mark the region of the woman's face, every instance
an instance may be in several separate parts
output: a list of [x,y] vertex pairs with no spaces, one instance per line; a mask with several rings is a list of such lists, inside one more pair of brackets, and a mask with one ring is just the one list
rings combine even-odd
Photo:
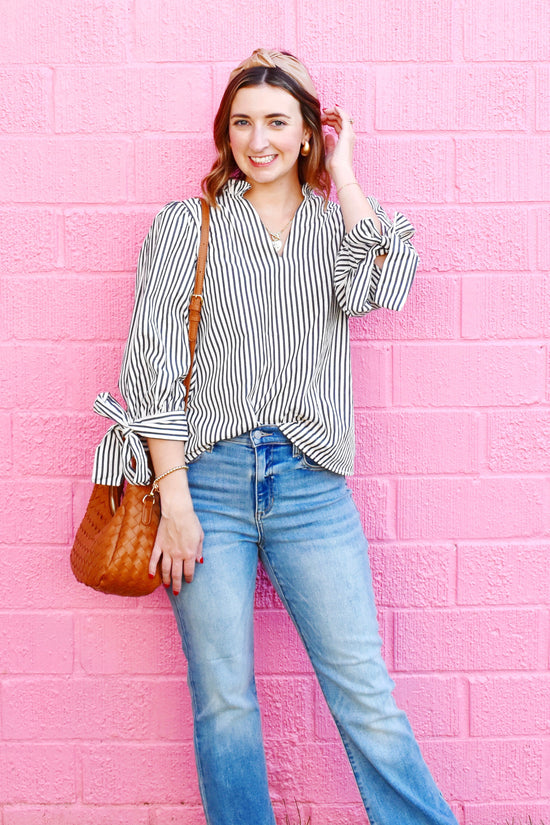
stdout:
[[263,84],[258,86],[249,86],[239,89],[234,98],[231,108],[229,128],[229,140],[235,162],[248,181],[260,184],[268,184],[281,181],[286,178],[293,183],[298,179],[298,158],[303,141],[310,138],[311,132],[305,127],[298,101],[290,93],[279,87]]

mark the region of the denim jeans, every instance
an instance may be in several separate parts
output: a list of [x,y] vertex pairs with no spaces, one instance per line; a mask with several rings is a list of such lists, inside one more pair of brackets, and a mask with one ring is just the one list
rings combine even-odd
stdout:
[[397,708],[392,696],[393,685],[382,658],[366,543],[357,511],[344,478],[319,467],[293,446],[276,427],[261,427],[231,440],[220,442],[190,465],[189,480],[195,509],[204,529],[204,564],[196,567],[195,578],[176,596],[169,592],[188,664],[188,679],[194,714],[194,738],[199,784],[208,825],[275,825],[268,789],[267,773],[254,675],[253,644],[253,607],[258,556],[299,632],[345,746],[371,825],[456,825],[455,818],[439,792],[422,757],[405,714]]

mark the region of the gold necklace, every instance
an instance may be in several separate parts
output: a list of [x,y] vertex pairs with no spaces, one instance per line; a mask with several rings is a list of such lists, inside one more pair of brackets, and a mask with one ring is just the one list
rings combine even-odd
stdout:
[[283,243],[281,237],[282,234],[292,222],[295,216],[300,204],[299,204],[295,211],[289,220],[282,229],[277,232],[272,232],[263,224],[270,237],[270,239],[274,248],[277,253],[281,250]]

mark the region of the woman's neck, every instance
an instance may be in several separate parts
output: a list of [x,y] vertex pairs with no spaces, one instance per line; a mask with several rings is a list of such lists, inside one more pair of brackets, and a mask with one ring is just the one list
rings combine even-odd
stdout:
[[254,207],[263,218],[270,218],[276,223],[284,218],[289,214],[293,214],[303,199],[302,186],[297,178],[294,182],[290,183],[286,181],[277,181],[270,184],[259,184],[249,181],[251,188],[247,190],[244,196]]

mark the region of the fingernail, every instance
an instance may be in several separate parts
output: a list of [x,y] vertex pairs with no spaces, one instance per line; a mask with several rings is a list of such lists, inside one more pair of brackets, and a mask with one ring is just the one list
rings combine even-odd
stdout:
[[199,564],[203,564],[204,563],[204,559],[202,556],[198,561]]
[[149,574],[148,574],[150,579],[154,579],[155,576],[156,575],[149,572]]
[[164,581],[163,584],[165,588],[169,588],[170,587],[170,583],[166,584]]
[[174,596],[177,596],[178,595],[180,591],[178,591],[174,590],[173,593]]

